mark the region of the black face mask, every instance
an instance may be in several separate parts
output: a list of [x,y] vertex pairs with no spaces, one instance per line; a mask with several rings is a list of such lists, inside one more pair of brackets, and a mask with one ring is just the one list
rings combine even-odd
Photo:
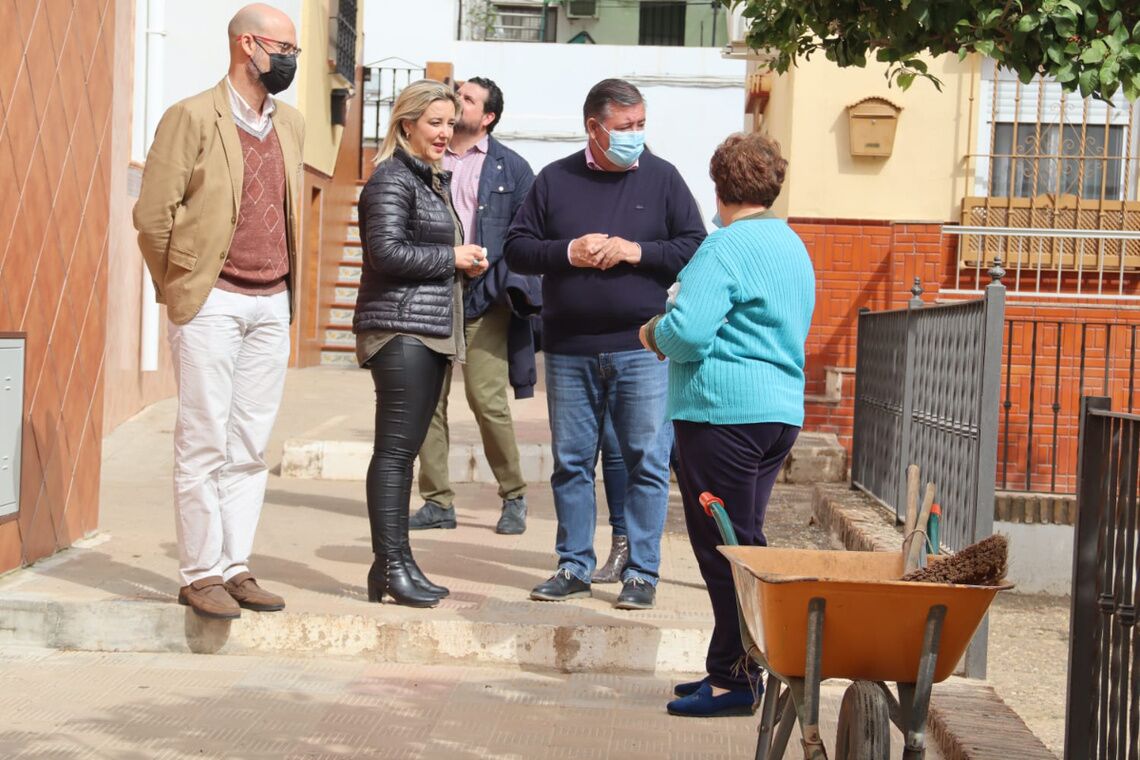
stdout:
[[268,71],[262,72],[252,60],[254,67],[258,72],[260,80],[270,94],[280,93],[289,87],[295,75],[297,63],[296,57],[279,53],[272,53],[267,50],[258,41],[258,45],[270,57],[270,67]]

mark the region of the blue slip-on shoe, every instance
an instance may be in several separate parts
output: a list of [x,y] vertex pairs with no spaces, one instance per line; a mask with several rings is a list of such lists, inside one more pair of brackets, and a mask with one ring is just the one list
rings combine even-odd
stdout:
[[750,688],[737,689],[718,696],[712,695],[712,685],[706,681],[692,694],[672,701],[667,704],[667,712],[671,715],[685,717],[713,717],[748,716],[754,714],[757,697]]
[[674,687],[673,692],[676,697],[685,697],[694,693],[709,680],[709,676],[707,676],[697,681],[679,683]]

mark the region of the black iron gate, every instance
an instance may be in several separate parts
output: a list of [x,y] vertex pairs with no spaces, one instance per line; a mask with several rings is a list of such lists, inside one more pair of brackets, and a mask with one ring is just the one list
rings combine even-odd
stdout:
[[1065,760],[1083,760],[1087,758],[1135,758],[1140,750],[1140,670],[1136,666],[1136,654],[1140,647],[1137,617],[1138,509],[1138,474],[1140,470],[1140,415],[1111,412],[1111,400],[1106,397],[1085,397],[1082,401],[1077,493],[1078,515],[1075,538],[1070,630],[1070,649],[1065,742]]

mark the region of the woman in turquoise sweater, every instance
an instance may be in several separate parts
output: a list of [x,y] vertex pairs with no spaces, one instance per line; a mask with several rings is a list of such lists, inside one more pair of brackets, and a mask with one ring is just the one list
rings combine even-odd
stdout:
[[740,640],[732,575],[727,560],[715,550],[721,540],[713,522],[704,514],[697,497],[707,489],[722,498],[741,544],[766,546],[763,528],[766,506],[781,466],[796,438],[804,418],[804,349],[816,297],[813,265],[801,240],[787,224],[768,211],[780,191],[787,165],[775,143],[763,136],[735,134],[719,146],[711,159],[710,174],[716,186],[719,229],[706,239],[673,285],[665,314],[654,318],[640,330],[644,346],[669,360],[668,414],[673,421],[678,455],[677,477],[682,494],[690,539],[712,603],[715,623],[706,661],[706,678],[677,686],[667,711],[680,716],[715,716],[753,713],[760,688],[756,666],[745,654]]

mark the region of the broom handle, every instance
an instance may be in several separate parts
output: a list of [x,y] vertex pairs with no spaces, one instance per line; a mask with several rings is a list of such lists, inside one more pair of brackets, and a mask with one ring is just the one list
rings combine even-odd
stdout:
[[917,465],[912,464],[907,467],[906,473],[907,477],[906,506],[904,529],[903,555],[904,565],[909,554],[911,542],[909,538],[914,527],[917,518],[920,481],[920,471]]
[[[935,484],[928,481],[921,508],[913,531],[926,531],[935,495]],[[908,572],[922,565],[921,561],[922,555],[926,548],[926,538],[919,540],[916,532],[911,539],[904,569]]]

